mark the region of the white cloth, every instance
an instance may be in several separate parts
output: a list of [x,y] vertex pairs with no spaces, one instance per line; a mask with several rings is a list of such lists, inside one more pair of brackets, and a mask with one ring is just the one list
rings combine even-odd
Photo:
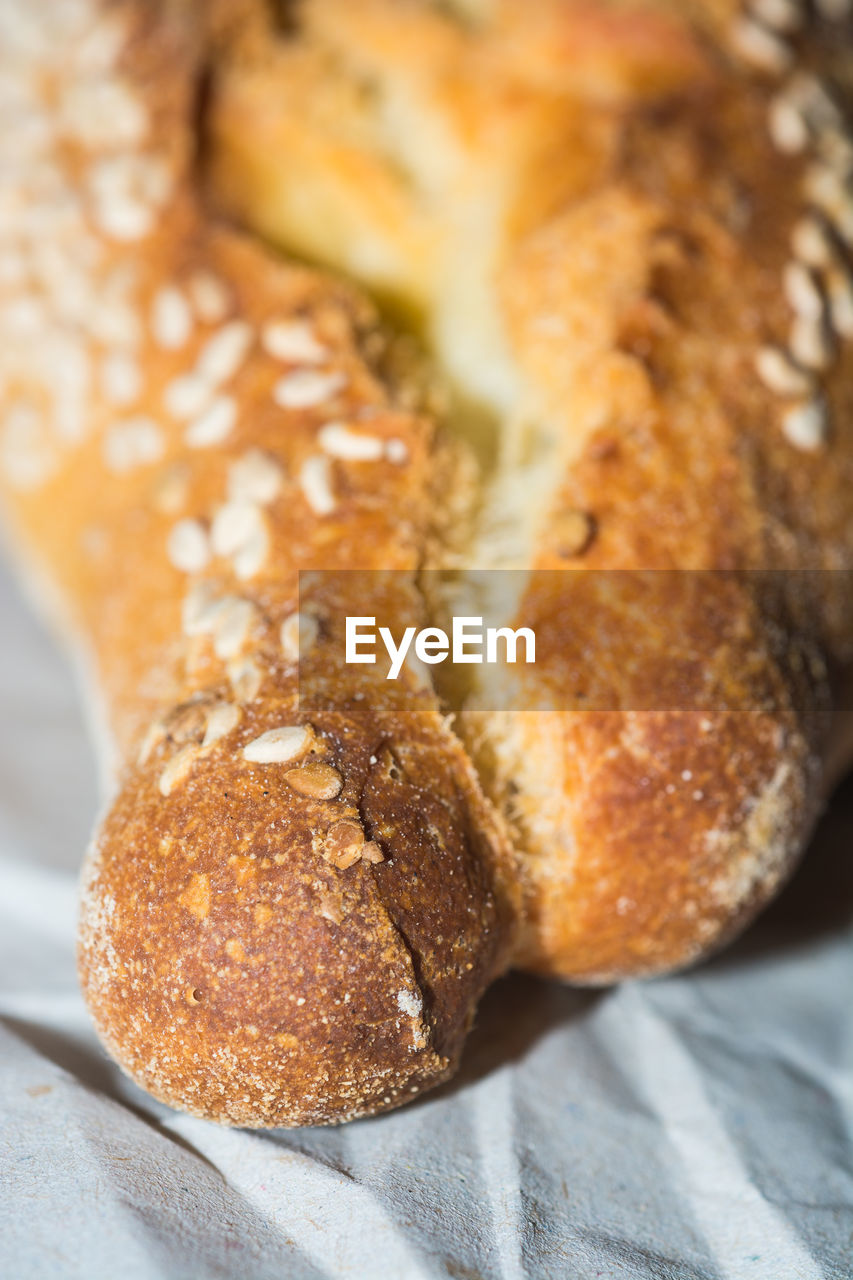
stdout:
[[241,1280],[424,1280],[441,1277],[724,1280],[813,1280],[850,1277],[853,1230],[853,787],[839,794],[801,874],[753,931],[717,960],[685,976],[603,992],[579,992],[515,976],[488,994],[457,1081],[404,1111],[340,1128],[253,1133],[225,1130],[161,1108],[122,1077],[98,1047],[77,989],[73,956],[76,873],[96,803],[94,772],[70,675],[5,576],[0,577],[0,1274],[12,1280],[204,1280],[219,1277]]

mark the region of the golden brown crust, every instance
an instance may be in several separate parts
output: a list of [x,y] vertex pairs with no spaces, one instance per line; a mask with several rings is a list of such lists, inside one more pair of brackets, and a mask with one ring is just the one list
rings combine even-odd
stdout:
[[[738,3],[597,3],[557,0],[450,7],[318,0],[303,7],[297,32],[280,41],[258,35],[246,58],[220,77],[213,108],[213,174],[220,197],[258,230],[364,278],[427,316],[427,333],[451,378],[498,410],[498,475],[488,481],[479,535],[468,539],[467,563],[534,565],[543,569],[780,570],[786,599],[765,600],[744,577],[720,614],[744,624],[743,646],[720,658],[715,630],[680,598],[670,601],[666,627],[646,630],[639,654],[581,585],[553,601],[541,576],[520,601],[513,624],[537,625],[537,666],[516,707],[565,706],[565,687],[602,685],[609,716],[490,713],[470,701],[460,724],[489,789],[512,822],[527,902],[519,962],[575,980],[602,981],[688,962],[731,935],[772,893],[801,850],[820,802],[832,670],[850,662],[853,619],[846,583],[828,573],[804,607],[799,569],[848,570],[853,560],[853,418],[850,334],[850,207],[826,179],[850,163],[836,98],[850,78],[850,53],[834,27],[793,4],[781,31]],[[719,706],[672,687],[680,655],[717,674]],[[452,323],[461,308],[456,276],[488,303],[465,314],[479,341]],[[809,652],[814,677],[798,685],[789,650]],[[727,711],[724,694],[739,684],[742,711]],[[714,617],[716,585],[707,582],[703,606]],[[649,713],[648,690],[661,690],[661,712]],[[349,93],[348,113],[331,109]]]
[[[470,768],[437,719],[359,714],[358,706],[314,718],[310,756],[345,781],[334,800],[307,797],[291,785],[279,764],[247,764],[240,747],[271,722],[294,718],[291,706],[269,696],[245,712],[240,731],[197,758],[187,779],[166,798],[161,793],[162,755],[129,776],[100,831],[89,864],[83,902],[80,966],[87,999],[105,1043],[135,1079],[164,1101],[209,1118],[246,1126],[336,1122],[396,1106],[453,1071],[479,996],[505,955],[507,912],[497,895]],[[381,861],[332,862],[325,845],[342,821],[371,841]],[[296,773],[311,769],[302,758]],[[413,780],[429,776],[429,788]]]
[[[756,352],[787,345],[791,306],[780,285],[792,266],[791,235],[804,210],[803,157],[782,156],[765,129],[769,94],[723,64],[671,103],[633,113],[621,126],[619,179],[581,201],[527,239],[512,264],[505,292],[514,342],[556,412],[591,427],[556,499],[552,523],[541,532],[539,567],[705,569],[775,568],[789,603],[805,587],[800,569],[848,570],[853,558],[853,414],[850,349],[838,332],[816,409],[831,425],[831,438],[797,453],[783,427],[794,397],[771,394],[756,374]],[[524,958],[536,968],[587,981],[668,969],[723,942],[770,897],[804,845],[822,798],[819,757],[825,749],[830,668],[849,663],[852,628],[848,578],[828,571],[808,604],[786,623],[784,600],[754,603],[746,577],[741,599],[720,613],[752,626],[760,679],[748,683],[756,714],[733,716],[714,707],[694,715],[689,694],[678,712],[633,715],[615,726],[554,720],[551,738],[531,728],[525,744],[523,721],[497,745],[501,788],[524,775],[513,803],[534,870],[527,875],[532,925]],[[615,704],[642,707],[642,689],[666,690],[685,644],[710,671],[721,638],[675,600],[661,635],[645,634],[634,696],[627,675],[632,641],[606,647]],[[563,555],[559,535],[564,517],[580,510],[594,520],[596,537],[580,558]],[[575,609],[575,645],[600,649],[606,621],[596,607]],[[553,679],[585,679],[588,663],[555,647],[540,658]],[[789,662],[801,643],[811,648],[813,677],[797,692]],[[721,680],[742,681],[750,666],[734,651]],[[525,619],[536,617],[544,602],[528,595],[518,610]],[[554,828],[569,832],[565,850],[551,854]],[[543,783],[548,754],[566,772]],[[760,684],[782,665],[775,694]],[[705,589],[703,606],[713,618],[714,591]],[[549,333],[541,318],[555,315],[563,321]]]

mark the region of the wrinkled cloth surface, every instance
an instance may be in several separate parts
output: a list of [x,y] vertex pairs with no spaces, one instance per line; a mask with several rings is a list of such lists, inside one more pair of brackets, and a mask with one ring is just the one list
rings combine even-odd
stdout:
[[837,794],[805,864],[783,896],[746,937],[715,960],[684,976],[593,993],[511,976],[488,993],[457,1080],[399,1113],[342,1127],[256,1133],[223,1129],[160,1107],[125,1079],[98,1046],[76,984],[74,960],[76,876],[97,804],[94,768],[70,672],[4,573],[0,581],[0,1273],[12,1280],[78,1277],[88,1280],[202,1280],[221,1276],[247,1280],[410,1280],[542,1277],[707,1280],[809,1280],[853,1276],[853,785]]

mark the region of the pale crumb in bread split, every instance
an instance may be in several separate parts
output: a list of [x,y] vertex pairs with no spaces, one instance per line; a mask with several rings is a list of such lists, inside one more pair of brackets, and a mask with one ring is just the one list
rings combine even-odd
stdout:
[[236,400],[230,395],[219,394],[215,396],[196,418],[187,425],[185,432],[186,443],[193,448],[209,448],[224,443],[232,433],[237,421],[238,412]]
[[284,775],[285,781],[296,791],[311,798],[322,800],[334,799],[340,792],[343,785],[343,780],[339,772],[332,766],[318,761],[312,761],[299,767],[288,770]]
[[346,376],[338,371],[318,371],[307,369],[295,370],[279,379],[273,389],[273,399],[278,406],[285,409],[296,409],[317,407],[329,400],[346,386]]
[[186,518],[174,524],[169,534],[167,542],[168,557],[174,567],[186,573],[196,573],[204,569],[210,560],[210,546],[206,529],[198,519]]
[[32,297],[21,297],[5,304],[2,313],[4,328],[16,338],[24,338],[35,337],[44,331],[45,326],[44,309],[42,303]]
[[807,213],[796,222],[792,234],[791,242],[795,257],[813,268],[825,268],[833,262],[838,253],[825,221],[814,213]]
[[253,763],[268,764],[289,762],[306,753],[310,748],[314,740],[314,735],[310,726],[302,725],[276,727],[265,732],[244,747],[242,753],[245,759]]
[[26,285],[28,278],[28,267],[24,256],[10,248],[0,251],[0,287],[11,290]]
[[280,627],[280,641],[282,653],[287,662],[296,663],[312,649],[316,642],[319,634],[319,625],[315,616],[310,613],[302,611],[291,614],[285,618]]
[[362,432],[342,422],[332,422],[324,425],[318,433],[317,439],[320,447],[328,456],[347,461],[376,461],[383,457],[385,446],[382,438]]
[[329,356],[329,349],[319,341],[313,328],[306,320],[273,320],[266,323],[261,332],[261,341],[265,351],[274,358],[282,362],[298,364],[314,364],[323,363]]
[[808,168],[803,185],[805,197],[831,219],[843,213],[849,201],[849,196],[843,178],[833,166],[823,161],[817,161]]
[[404,658],[402,671],[409,679],[413,688],[421,690],[434,690],[433,672],[430,666],[422,661],[413,650],[409,649]]
[[283,469],[280,460],[254,447],[228,465],[226,490],[229,501],[255,503],[265,506],[271,505],[280,492],[283,480]]
[[332,475],[329,459],[321,455],[312,455],[304,460],[299,472],[299,482],[303,495],[314,514],[318,516],[328,516],[335,510],[337,502],[332,486]]

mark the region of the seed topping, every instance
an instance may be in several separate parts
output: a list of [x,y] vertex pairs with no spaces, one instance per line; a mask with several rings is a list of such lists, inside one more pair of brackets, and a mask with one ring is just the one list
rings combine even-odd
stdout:
[[326,834],[323,846],[323,858],[339,869],[346,869],[361,859],[365,841],[363,829],[359,823],[351,819],[345,819],[331,826]]
[[283,409],[298,409],[315,407],[324,403],[344,387],[347,378],[340,372],[307,370],[295,370],[278,380],[273,390],[273,398],[276,404]]
[[191,448],[206,448],[221,444],[230,436],[237,420],[237,405],[235,399],[228,395],[217,395],[187,427],[184,438]]
[[765,346],[758,351],[756,358],[756,366],[759,376],[766,387],[777,394],[784,396],[801,396],[809,393],[813,384],[813,379],[810,374],[798,367],[787,352],[777,347]]
[[240,458],[229,465],[227,479],[227,492],[230,502],[240,502],[257,503],[264,506],[271,504],[279,494],[282,482],[282,467],[274,458],[258,449],[251,449]]
[[200,747],[196,744],[188,744],[180,749],[167,764],[160,775],[158,785],[161,795],[167,797],[186,780],[192,770],[193,765],[200,753]]
[[261,764],[284,763],[297,759],[308,751],[313,740],[311,727],[300,725],[276,727],[265,732],[244,747],[243,756],[248,761]]
[[304,612],[294,612],[281,623],[280,636],[282,652],[287,662],[296,663],[313,648],[319,633],[319,625],[314,615]]
[[239,707],[232,703],[221,702],[216,704],[207,711],[206,728],[202,744],[204,748],[209,747],[233,731],[239,723],[242,713]]
[[268,354],[279,361],[298,364],[314,364],[323,362],[328,356],[328,350],[317,338],[312,328],[306,321],[298,320],[268,322],[261,331],[261,342]]
[[315,514],[322,517],[331,514],[336,506],[336,499],[332,487],[331,469],[328,458],[320,455],[312,455],[305,459],[299,473],[299,483],[306,501]]
[[205,568],[210,558],[210,549],[207,533],[200,521],[187,518],[178,522],[172,527],[167,542],[167,551],[169,559],[175,568],[187,573],[199,572]]
[[326,800],[335,798],[341,791],[343,784],[342,776],[331,766],[321,762],[310,762],[300,767],[291,769],[283,776],[292,789],[313,799]]
[[156,343],[164,350],[177,350],[186,344],[192,331],[192,315],[188,304],[182,292],[174,285],[162,287],[155,295],[152,307],[152,331]]
[[790,409],[783,418],[782,427],[784,436],[792,446],[804,452],[816,452],[826,443],[828,435],[828,427],[825,410],[821,402],[813,400]]
[[374,461],[383,458],[384,441],[379,437],[362,433],[355,430],[343,423],[334,422],[323,425],[318,434],[318,442],[321,448],[328,456],[348,461]]

